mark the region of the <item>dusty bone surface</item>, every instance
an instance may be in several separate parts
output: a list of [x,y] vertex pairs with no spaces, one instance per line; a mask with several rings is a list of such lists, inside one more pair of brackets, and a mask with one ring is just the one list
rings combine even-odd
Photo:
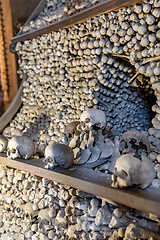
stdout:
[[51,170],[58,166],[63,166],[65,168],[69,168],[73,165],[74,155],[73,151],[68,145],[64,144],[57,143],[53,142],[48,145],[45,150],[45,156],[44,160],[45,164],[45,168],[51,169]]
[[[58,32],[53,32],[31,40],[27,40],[23,43],[18,43],[16,49],[19,56],[19,74],[22,79],[25,72],[29,76],[24,84],[23,97],[22,96],[23,106],[11,123],[5,134],[10,138],[17,134],[17,129],[21,130],[22,135],[29,136],[38,144],[41,135],[48,134],[54,142],[63,140],[64,130],[68,123],[79,120],[83,111],[93,107],[105,112],[109,129],[113,128],[112,135],[112,141],[127,131],[132,130],[144,131],[151,145],[151,151],[148,156],[155,165],[156,177],[152,183],[155,187],[160,187],[160,150],[159,146],[160,138],[160,129],[159,116],[160,112],[159,55],[159,20],[158,11],[160,6],[158,0],[122,9],[117,13],[112,13],[91,19],[83,24],[78,24],[68,29],[63,29]],[[146,233],[140,237],[158,235],[159,218],[150,214],[132,212],[128,215],[127,210],[123,213],[114,211],[115,207],[107,204],[103,207],[99,198],[100,205],[96,205],[96,201],[91,201],[91,197],[80,197],[73,193],[78,192],[55,183],[40,182],[34,176],[26,174],[23,180],[16,172],[3,168],[0,173],[2,179],[1,190],[1,208],[5,210],[1,214],[1,226],[0,230],[2,239],[8,236],[14,238],[51,239],[65,239],[73,237],[79,239],[108,238],[113,239],[124,238],[130,238],[133,226],[128,227],[132,221],[137,222],[141,228],[147,228]],[[16,206],[22,206],[28,202],[33,203],[33,211],[49,208],[49,216],[54,216],[51,224],[46,218],[42,229],[39,223],[38,216],[34,218]],[[104,172],[108,172],[108,165],[100,166]],[[151,105],[155,116],[151,115]],[[26,226],[22,229],[20,222]],[[21,183],[24,180],[25,190]],[[109,215],[105,216],[104,208]],[[46,183],[49,189],[47,195]],[[81,136],[86,142],[86,138]]]
[[7,157],[11,158],[12,159],[20,158],[21,157],[25,159],[29,159],[35,152],[35,145],[33,141],[29,138],[24,136],[18,136],[11,138],[8,143],[7,148]]
[[[158,169],[159,161],[159,142],[158,135],[154,136],[150,135],[153,131],[147,131],[153,126],[156,132],[160,130],[159,117],[159,62],[159,7],[157,1],[144,3],[120,9],[117,13],[113,12],[89,19],[86,23],[77,24],[72,27],[40,36],[31,40],[27,40],[17,44],[16,49],[19,56],[19,74],[21,78],[27,72],[28,78],[24,83],[23,98],[22,96],[23,106],[20,111],[12,121],[9,128],[4,130],[4,135],[9,138],[20,134],[31,138],[35,143],[40,152],[44,154],[45,147],[49,144],[50,141],[65,143],[64,134],[67,125],[74,121],[79,121],[84,111],[88,111],[93,108],[98,111],[102,111],[106,114],[107,125],[108,129],[112,129],[111,141],[106,142],[100,141],[100,137],[96,146],[91,145],[93,137],[88,138],[87,133],[80,136],[81,143],[76,147],[78,143],[77,135],[69,145],[73,147],[76,158],[76,163],[83,164],[85,163],[92,164],[104,156],[105,158],[109,157],[115,161],[120,154],[115,149],[114,138],[119,137],[128,130],[137,130],[141,132],[145,131],[151,145],[151,151],[148,157],[155,164],[157,174],[154,183],[159,188],[159,173]],[[114,167],[109,161],[101,166],[101,170],[107,173],[109,168],[113,173]],[[110,142],[110,156],[106,155],[104,149]],[[41,144],[44,134],[48,135],[48,139],[45,144]],[[49,2],[50,11],[52,3]],[[153,119],[154,111],[156,114]]]
[[[26,106],[34,110],[35,105],[39,107],[41,113],[30,114],[28,121],[29,124],[24,125],[22,113],[20,123],[22,128],[29,133],[29,128],[35,131],[47,127],[46,131],[51,135],[54,140],[62,138],[62,133],[67,122],[79,120],[80,115],[86,107],[84,106],[98,108],[105,111],[109,125],[114,127],[115,134],[121,134],[127,130],[134,129],[141,130],[147,130],[150,126],[149,118],[150,106],[146,101],[153,92],[152,87],[152,81],[157,81],[153,69],[158,70],[157,51],[152,47],[153,35],[145,24],[146,13],[141,14],[142,16],[137,15],[138,5],[119,11],[117,15],[113,13],[88,20],[85,24],[79,24],[70,28],[51,33],[35,39],[25,41],[24,44],[18,43],[17,48],[18,54],[22,55],[19,61],[20,67],[19,71],[20,75],[26,72],[29,76],[25,84],[24,95],[23,100]],[[135,26],[146,26],[147,33],[151,35],[149,38],[151,42],[147,47],[141,45],[141,30]],[[136,67],[136,72],[139,68],[141,73],[134,78],[132,83],[128,83],[134,74],[134,64]],[[121,56],[127,58],[127,63],[118,61]],[[138,24],[133,17],[135,15],[140,18]],[[150,4],[151,8],[156,9],[155,4]],[[125,42],[120,40],[127,34]],[[132,49],[138,56],[133,57]],[[55,112],[51,109],[55,102]],[[115,42],[118,35],[120,38],[119,42]],[[158,39],[155,35],[155,43],[158,44]],[[17,126],[16,118],[12,125]],[[125,18],[121,23],[117,20]],[[49,122],[56,122],[54,126]],[[132,64],[128,67],[128,61]],[[146,72],[145,68],[146,64],[148,67]],[[34,124],[36,118],[38,124]],[[137,35],[137,29],[139,29],[139,33]],[[45,93],[44,85],[47,90]],[[128,24],[124,21],[128,20]],[[34,77],[34,84],[32,80]],[[51,45],[48,46],[47,42]]]
[[40,28],[44,27],[50,24],[56,23],[64,19],[82,11],[89,8],[94,6],[100,3],[104,2],[104,0],[90,0],[82,1],[84,0],[78,1],[79,0],[73,1],[68,1],[64,0],[60,1],[56,0],[56,1],[51,0],[47,0],[46,2],[46,6],[42,12],[40,12],[40,13],[36,20],[31,20],[28,25],[24,26],[22,30],[22,34],[27,32],[31,30],[36,30]]
[[[159,234],[159,226],[160,220],[156,215],[144,213],[136,210],[119,205],[109,203],[106,199],[102,199],[90,194],[43,178],[39,178],[32,174],[12,169],[6,166],[0,165],[0,238],[3,239],[35,239],[69,239],[73,238],[80,240],[85,238],[88,239],[113,239],[113,235],[118,237],[115,239],[125,238],[133,235],[140,239],[148,239],[149,236],[156,238]],[[141,235],[136,235],[137,234],[136,228],[138,228]]]
[[113,187],[117,187],[121,188],[129,186],[134,186],[134,185],[138,186],[143,189],[148,187],[152,182],[156,175],[155,168],[154,170],[154,166],[152,163],[147,157],[141,156],[141,159],[136,158],[133,154],[129,153],[131,154],[125,154],[118,158],[115,165],[114,169],[114,173],[112,176],[113,183],[112,184]]

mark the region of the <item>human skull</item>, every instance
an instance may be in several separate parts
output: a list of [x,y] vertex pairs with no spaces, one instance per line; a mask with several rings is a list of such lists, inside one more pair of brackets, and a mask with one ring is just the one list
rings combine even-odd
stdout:
[[49,142],[51,138],[49,135],[50,134],[45,133],[41,135],[39,141],[39,145],[47,145]]
[[39,152],[43,154],[44,154],[46,146],[48,145],[50,140],[51,140],[51,136],[50,138],[49,134],[45,133],[41,135],[39,139],[39,141],[37,145],[37,152]]
[[74,134],[78,134],[77,135],[81,133],[77,130],[77,127],[80,123],[80,121],[74,121],[72,122],[67,124],[67,125],[64,130],[64,134],[66,137],[68,142],[69,141],[74,137]]
[[51,224],[51,218],[49,214],[49,208],[44,208],[46,209],[41,209],[38,214],[38,218],[40,227],[41,229],[44,224],[48,225]]
[[59,143],[52,142],[46,147],[45,152],[45,158],[44,160],[45,164],[45,168],[51,169],[51,170],[55,167],[60,166],[64,166],[62,167],[67,168],[71,167],[74,159],[74,154],[72,149],[67,145]]
[[11,139],[12,137],[12,127],[8,126],[10,127],[6,127],[3,132],[3,134],[7,139]]
[[[148,239],[148,237],[149,233],[146,230],[146,229],[139,226],[134,223],[130,223],[127,227],[125,231],[125,238],[123,238],[127,240],[142,239]],[[159,239],[157,238],[151,237],[151,239]]]
[[121,154],[134,153],[137,155],[143,155],[147,156],[150,152],[150,143],[146,136],[142,133],[136,130],[132,131],[128,131],[123,134],[120,139],[120,144],[119,149]]
[[7,138],[2,135],[0,135],[0,152],[5,152],[7,150],[8,140]]
[[25,204],[23,209],[25,214],[25,217],[24,217],[26,221],[31,221],[37,214],[38,216],[38,212],[37,211],[33,209],[33,203],[29,202]]
[[86,132],[84,131],[89,131],[95,128],[102,129],[104,129],[106,126],[106,116],[104,112],[100,110],[92,108],[90,108],[83,112],[80,118],[80,122],[82,130],[82,131]]
[[129,154],[125,154],[119,157],[116,162],[114,169],[114,173],[112,175],[112,187],[115,187],[122,188],[136,185],[143,189],[149,186],[152,182],[156,174],[155,171],[153,164],[149,160],[148,158],[143,156],[139,159],[134,156],[134,152]]
[[7,150],[7,156],[12,159],[21,158],[27,159],[31,157],[34,153],[35,151],[35,147],[34,143],[30,138],[23,136],[16,136],[9,140]]

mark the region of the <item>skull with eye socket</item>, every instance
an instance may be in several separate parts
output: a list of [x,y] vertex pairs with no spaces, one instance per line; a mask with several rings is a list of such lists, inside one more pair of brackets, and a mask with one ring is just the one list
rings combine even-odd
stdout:
[[88,132],[92,130],[101,129],[101,130],[105,129],[106,125],[106,116],[104,112],[98,109],[90,108],[88,109],[82,113],[81,117],[80,118],[80,122],[81,128],[83,132]]
[[154,166],[150,160],[146,157],[141,155],[141,159],[136,158],[133,153],[129,154],[125,154],[119,157],[116,162],[114,169],[114,172],[112,176],[112,187],[121,188],[132,186],[137,186],[143,189],[149,186],[152,182],[156,174],[155,171]]
[[5,128],[3,132],[3,134],[7,139],[11,139],[12,137],[12,127],[8,126],[10,127]]
[[80,123],[80,121],[74,121],[72,122],[67,124],[64,130],[64,133],[66,142],[70,142],[70,140],[74,137],[74,133],[76,135],[80,135],[80,132],[77,128],[77,127]]
[[37,153],[42,154],[44,156],[45,149],[47,145],[48,145],[51,138],[49,135],[49,134],[44,133],[40,136],[39,141],[37,147]]
[[52,142],[46,147],[45,152],[45,159],[44,157],[45,168],[53,170],[54,168],[58,166],[62,166],[64,168],[70,168],[72,166],[74,158],[74,154],[72,149],[67,145],[59,143]]
[[8,140],[7,138],[2,135],[0,135],[0,152],[5,152],[7,150]]
[[38,211],[33,209],[33,203],[30,202],[26,203],[23,207],[24,214],[24,218],[26,222],[31,222],[34,218],[35,217],[38,215]]
[[11,138],[8,143],[7,152],[7,157],[11,158],[12,159],[20,158],[29,159],[35,152],[35,145],[33,141],[29,138],[24,136],[18,136]]
[[134,156],[140,157],[142,155],[147,157],[150,152],[150,143],[146,136],[142,133],[136,130],[132,131],[125,132],[121,137],[120,140],[120,144],[119,148],[120,154],[134,153],[136,155]]

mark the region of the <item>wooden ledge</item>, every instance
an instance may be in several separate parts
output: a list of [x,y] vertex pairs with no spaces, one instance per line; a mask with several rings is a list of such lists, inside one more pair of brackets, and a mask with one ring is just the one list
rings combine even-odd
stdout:
[[21,160],[13,160],[6,158],[6,154],[0,154],[0,164],[4,165],[21,170],[32,173],[38,176],[43,177],[50,180],[76,188],[103,198],[108,199],[114,202],[146,212],[156,214],[154,215],[160,216],[160,190],[156,188],[150,187],[144,190],[136,188],[120,189],[112,188],[110,179],[105,174],[89,169],[81,167],[76,167],[72,169],[68,170],[60,168],[57,168],[53,171],[44,168],[44,165],[42,161],[38,159]]
[[[97,5],[88,9],[84,10],[79,13],[73,15],[56,23],[54,23],[36,30],[32,30],[29,32],[23,34],[21,31],[17,36],[16,36],[11,39],[10,50],[12,53],[16,53],[15,48],[17,42],[25,41],[25,40],[34,38],[44,34],[64,28],[66,28],[70,27],[75,24],[87,21],[89,18],[113,11],[117,11],[121,8],[128,6],[134,5],[138,3],[142,3],[142,0],[110,0],[112,1],[107,1],[103,3]],[[28,19],[32,20],[31,18]],[[40,5],[39,8],[40,10]],[[35,15],[34,13],[33,16]]]
[[28,75],[25,75],[18,90],[16,95],[8,108],[0,118],[0,131],[4,131],[3,130],[6,126],[11,120],[17,112],[20,107],[22,103],[22,99],[21,98],[23,94],[23,84],[25,80],[26,82],[27,76]]

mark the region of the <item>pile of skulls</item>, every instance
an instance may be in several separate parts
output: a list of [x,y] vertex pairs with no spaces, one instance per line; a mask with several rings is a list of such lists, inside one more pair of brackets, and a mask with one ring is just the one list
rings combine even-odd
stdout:
[[16,136],[9,139],[2,135],[0,139],[1,141],[1,152],[7,151],[7,156],[12,159],[23,158],[28,159],[39,152],[39,157],[44,156],[44,167],[51,170],[58,166],[66,168],[70,168],[76,165],[101,171],[107,173],[112,174],[112,187],[121,187],[138,186],[143,189],[151,185],[154,178],[158,178],[159,183],[159,173],[155,174],[159,166],[158,164],[154,166],[151,157],[152,155],[150,142],[145,134],[135,130],[124,133],[120,138],[116,136],[113,141],[108,135],[111,134],[111,130],[107,131],[107,124],[105,112],[97,109],[91,108],[82,113],[79,121],[72,122],[66,126],[64,133],[64,142],[59,142],[51,141],[47,134],[43,134],[43,140],[41,137],[41,142],[36,146],[32,139],[25,136]]
[[151,148],[150,143],[145,133],[142,133],[135,130],[124,133],[120,138],[116,135],[114,143],[108,136],[106,129],[106,117],[104,113],[100,110],[94,109],[88,109],[81,114],[80,122],[73,122],[72,128],[70,123],[69,127],[66,130],[65,134],[71,148],[73,148],[74,156],[74,163],[81,166],[94,169],[98,167],[100,171],[106,170],[107,173],[112,173],[113,187],[119,187],[138,186],[143,189],[147,187],[151,184],[153,180],[156,176],[156,171],[151,158],[150,160]]
[[[64,167],[70,167],[72,159],[74,164],[90,167],[103,172],[112,174],[113,187],[123,187],[135,185],[144,188],[151,184],[156,187],[160,187],[160,151],[159,147],[160,139],[160,87],[159,78],[160,70],[159,61],[160,47],[159,43],[160,35],[159,29],[160,23],[160,0],[148,1],[144,0],[143,3],[121,9],[117,12],[113,12],[89,19],[84,23],[77,24],[67,29],[62,29],[56,32],[52,32],[33,39],[20,42],[16,45],[16,50],[19,57],[19,73],[21,79],[27,74],[27,78],[23,85],[23,106],[2,134],[9,139],[8,156],[13,158],[20,156],[27,159],[38,151],[45,156],[46,167],[52,169],[63,160],[60,154],[62,148],[65,155],[64,146],[72,148],[69,160],[69,165],[62,161]],[[51,239],[55,240],[62,239],[126,239],[159,239],[159,219],[154,215],[141,213],[118,206],[114,206],[99,198],[72,188],[43,179],[39,179],[33,175],[1,166],[0,173],[0,238],[5,240],[9,237],[13,239]],[[46,17],[45,11],[52,10],[52,1],[47,1],[48,7],[37,21],[31,23],[27,31],[37,25],[41,26],[52,19],[51,13]],[[93,107],[97,111],[103,111],[102,118],[106,121],[101,125],[95,126],[87,115]],[[10,149],[10,144],[19,144],[19,139],[23,139],[27,147],[22,150]],[[60,150],[56,150],[57,155],[49,156],[56,148],[58,142],[62,143]],[[58,2],[54,0],[55,4],[63,5],[64,1]],[[151,105],[153,111],[156,115],[151,115]],[[6,148],[1,144],[1,148],[4,152]],[[96,122],[100,115],[95,114]],[[151,118],[153,126],[151,128]]]
[[69,240],[74,239],[78,240],[101,239],[116,240],[125,239],[159,239],[159,227],[160,221],[158,217],[152,214],[147,214],[136,210],[112,203],[108,203],[106,199],[102,199],[90,194],[43,178],[39,178],[32,174],[10,168],[0,165],[0,239],[7,240],[23,240],[27,239],[36,240],[56,240],[60,239]]
[[154,166],[152,162],[149,158],[148,156],[150,153],[150,145],[149,141],[145,135],[137,131],[129,131],[125,133],[121,136],[121,137],[119,145],[119,152],[122,154],[117,160],[114,167],[114,173],[112,176],[113,183],[112,184],[113,187],[121,187],[134,186],[132,185],[138,186],[143,189],[147,187],[151,184],[153,180],[156,176],[156,174]]

